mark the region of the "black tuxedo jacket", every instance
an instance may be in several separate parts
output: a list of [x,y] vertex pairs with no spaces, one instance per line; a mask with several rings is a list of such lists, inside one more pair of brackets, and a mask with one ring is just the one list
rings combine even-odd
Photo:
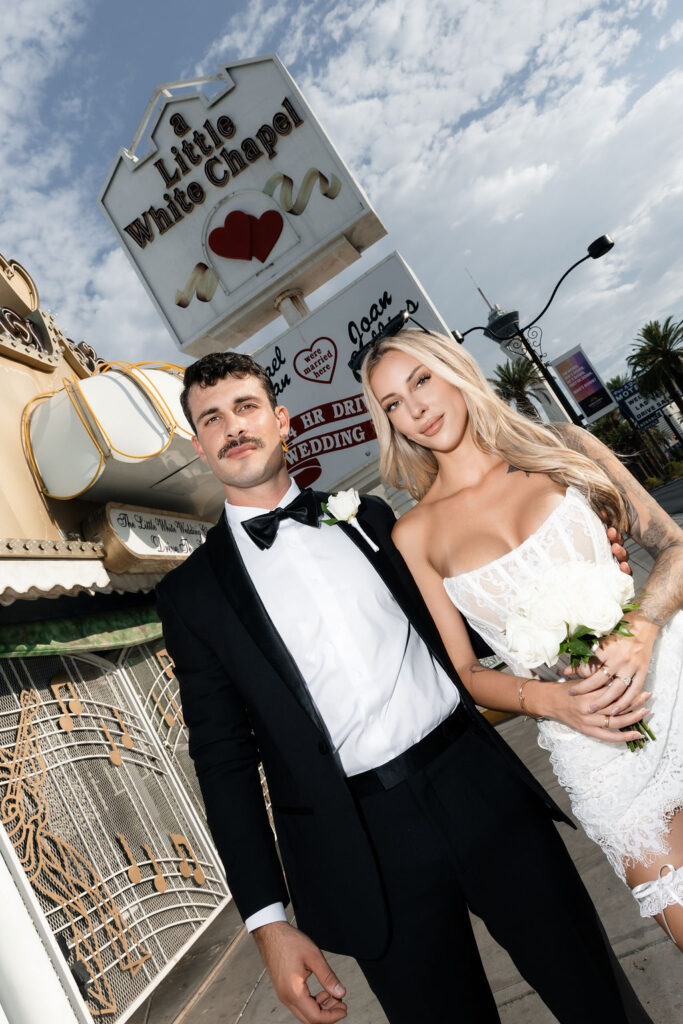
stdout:
[[[257,766],[262,760],[267,778],[280,853],[299,926],[322,948],[368,959],[381,955],[388,940],[389,924],[378,868],[363,825],[328,736],[298,668],[271,621],[246,571],[223,514],[203,545],[158,585],[157,595],[167,648],[175,663],[192,756],[205,803],[209,826],[224,865],[231,891],[243,918],[276,901],[288,902],[288,894],[263,799]],[[375,553],[355,528],[343,524],[338,525],[369,559],[413,625],[457,687],[474,726],[506,757],[511,772],[538,797],[540,811],[562,821],[568,819],[481,715],[453,669],[423,600],[390,536],[395,519],[390,507],[376,497],[364,496],[357,520],[380,549]]]

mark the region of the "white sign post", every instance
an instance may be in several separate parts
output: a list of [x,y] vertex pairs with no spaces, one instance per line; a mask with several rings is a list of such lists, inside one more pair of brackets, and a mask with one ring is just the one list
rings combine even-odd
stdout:
[[[270,56],[228,64],[216,78],[226,86],[210,100],[201,90],[188,91],[186,83],[173,83],[156,89],[161,102],[147,136],[149,150],[143,155],[121,149],[99,198],[103,210],[180,350],[197,355],[236,346],[278,315],[276,300],[292,288],[306,295],[357,259],[362,251],[387,232],[278,57]],[[183,85],[182,95],[173,96],[173,88]],[[142,137],[146,123],[144,118],[135,143]]]
[[265,367],[274,385],[279,402],[287,407],[292,418],[287,457],[291,474],[302,487],[314,484],[322,489],[333,490],[366,468],[376,468],[378,450],[374,431],[359,386],[347,364],[353,352],[370,339],[401,310],[407,308],[426,329],[449,334],[449,330],[409,267],[397,253],[393,253],[352,284],[307,316],[272,343],[252,355]]

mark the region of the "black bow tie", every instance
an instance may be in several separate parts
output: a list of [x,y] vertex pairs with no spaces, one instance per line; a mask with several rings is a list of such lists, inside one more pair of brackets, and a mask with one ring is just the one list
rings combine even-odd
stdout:
[[244,521],[242,525],[249,536],[260,549],[266,549],[271,547],[276,537],[281,520],[289,518],[308,526],[318,526],[320,510],[318,501],[314,493],[308,488],[301,491],[299,495],[284,509],[279,507],[274,510]]

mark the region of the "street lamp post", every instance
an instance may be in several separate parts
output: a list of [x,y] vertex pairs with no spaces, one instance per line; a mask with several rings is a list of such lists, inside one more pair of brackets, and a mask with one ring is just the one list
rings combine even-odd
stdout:
[[[597,259],[605,255],[615,244],[609,235],[602,235],[588,246],[587,255],[577,261],[565,271],[556,284],[546,304],[538,315],[523,327],[519,327],[519,312],[513,311],[490,317],[489,326],[474,326],[462,333],[456,330],[451,332],[457,342],[462,343],[467,335],[473,331],[480,330],[488,337],[500,343],[509,343],[514,340],[518,343],[537,369],[558,401],[573,423],[581,425],[583,419],[575,410],[558,383],[528,337],[526,332],[537,324],[551,304],[562,282],[575,268],[588,259]],[[540,328],[535,329],[540,335]],[[495,323],[496,330],[491,329]]]

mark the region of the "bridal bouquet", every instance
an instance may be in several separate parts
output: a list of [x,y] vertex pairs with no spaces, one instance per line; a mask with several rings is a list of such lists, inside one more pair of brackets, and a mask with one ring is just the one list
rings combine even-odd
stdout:
[[[574,561],[558,566],[521,590],[512,605],[506,622],[505,633],[511,653],[516,662],[529,670],[545,664],[551,668],[563,654],[569,655],[572,667],[589,660],[601,638],[616,633],[626,636],[632,636],[623,615],[640,607],[634,600],[633,578],[621,571],[615,563],[599,564],[587,561]],[[633,728],[640,731],[645,739],[655,738],[644,722],[638,722]]]

